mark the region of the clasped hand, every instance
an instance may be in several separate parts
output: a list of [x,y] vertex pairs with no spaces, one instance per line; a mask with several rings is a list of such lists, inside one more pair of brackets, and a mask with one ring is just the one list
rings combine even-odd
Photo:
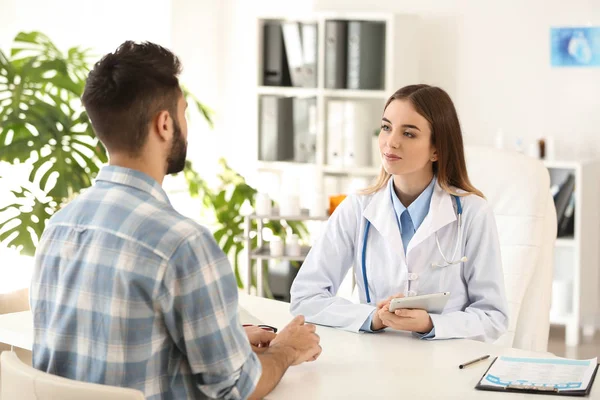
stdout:
[[399,293],[377,303],[377,308],[373,316],[371,327],[372,330],[379,330],[387,327],[398,330],[412,331],[419,333],[429,333],[433,328],[433,324],[427,311],[420,309],[400,309],[393,312],[388,311],[392,299],[404,297],[404,295]]

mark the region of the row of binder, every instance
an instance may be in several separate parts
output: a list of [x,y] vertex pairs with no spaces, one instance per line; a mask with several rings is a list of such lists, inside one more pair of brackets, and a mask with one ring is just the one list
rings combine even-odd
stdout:
[[[337,89],[341,88],[354,89],[380,90],[385,88],[385,55],[386,27],[384,22],[370,21],[344,21],[332,20],[325,23],[325,73],[324,82],[326,88]],[[268,20],[263,24],[263,86],[274,86],[317,87],[317,44],[318,28],[316,23],[308,23]]]
[[[317,120],[316,98],[289,97],[266,95],[260,97],[259,140],[259,161],[292,161],[304,163],[314,163],[316,152]],[[327,104],[326,163],[331,166],[346,167],[364,167],[371,166],[373,139],[379,131],[380,106],[368,101],[350,100],[330,100]]]
[[316,147],[317,123],[316,98],[304,98],[273,96],[260,96],[259,139],[259,160],[266,161],[292,161],[304,163],[315,163]]

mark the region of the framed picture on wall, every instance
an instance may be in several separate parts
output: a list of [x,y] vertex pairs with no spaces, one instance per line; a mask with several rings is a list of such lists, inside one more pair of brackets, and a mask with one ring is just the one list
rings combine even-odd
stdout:
[[551,67],[600,67],[600,27],[553,27],[550,31],[550,43]]

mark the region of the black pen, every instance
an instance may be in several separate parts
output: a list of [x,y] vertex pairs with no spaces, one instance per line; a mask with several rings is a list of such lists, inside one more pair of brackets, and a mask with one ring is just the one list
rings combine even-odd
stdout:
[[490,355],[486,355],[481,357],[467,362],[463,364],[459,365],[459,369],[462,369],[468,366],[473,364],[484,360],[490,357]]

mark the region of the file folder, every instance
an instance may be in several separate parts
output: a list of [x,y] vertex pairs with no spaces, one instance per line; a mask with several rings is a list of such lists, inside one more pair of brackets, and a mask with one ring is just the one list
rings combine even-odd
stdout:
[[289,97],[271,96],[260,96],[260,103],[259,140],[259,152],[258,159],[264,161],[290,161],[294,158],[293,119],[293,98]]
[[385,64],[385,23],[381,22],[365,21],[352,21],[348,23],[347,78],[347,88],[352,89],[357,89],[380,90],[384,88]]
[[303,51],[300,27],[300,24],[296,22],[285,22],[282,26],[285,50],[290,73],[292,86],[297,87],[305,87],[306,83],[304,67],[304,62]]
[[276,21],[265,21],[263,28],[263,85],[268,86],[291,86],[291,81],[287,58],[284,45],[281,24]]
[[347,38],[348,30],[346,21],[327,21],[325,28],[325,88],[337,89],[346,87],[347,47]]

